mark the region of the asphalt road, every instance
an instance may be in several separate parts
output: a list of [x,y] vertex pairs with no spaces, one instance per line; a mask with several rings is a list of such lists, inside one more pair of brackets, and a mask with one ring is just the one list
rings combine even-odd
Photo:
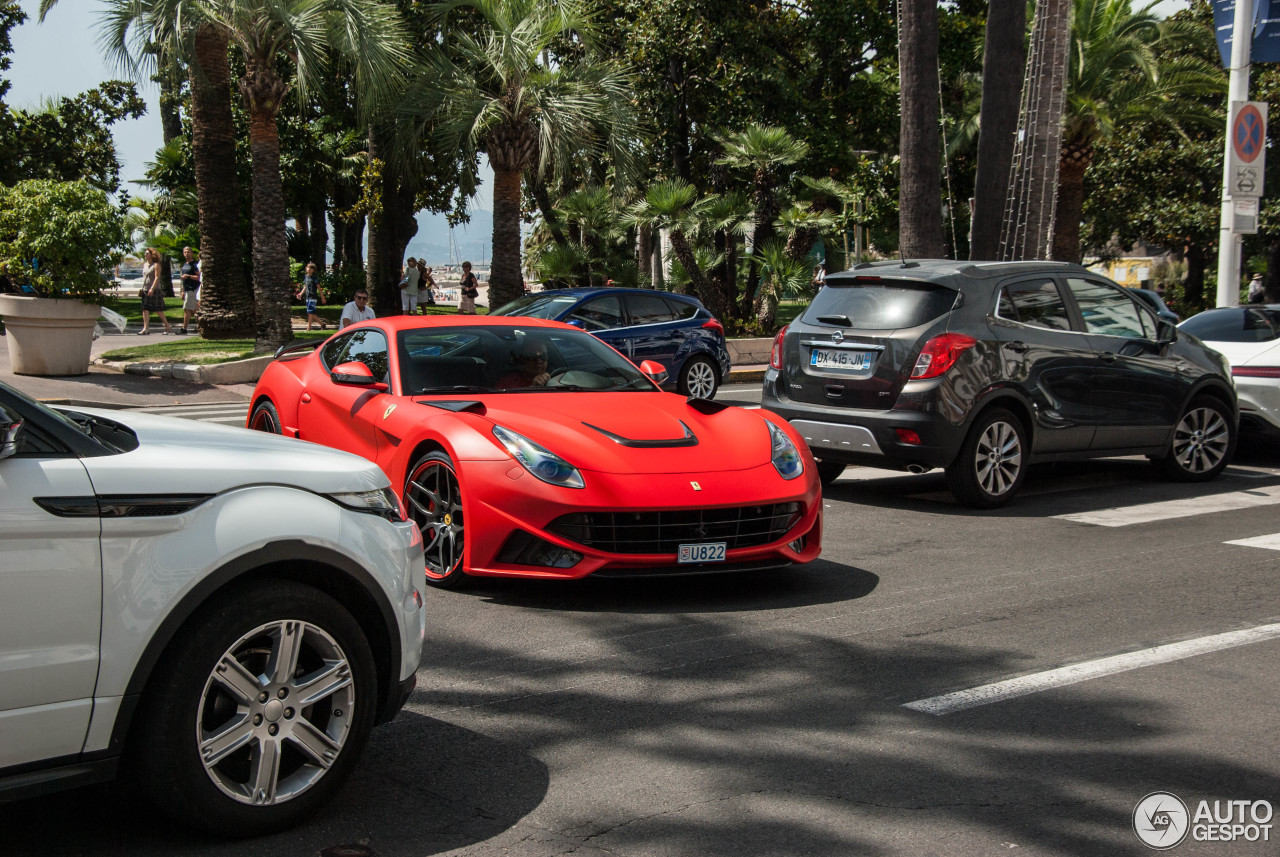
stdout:
[[[1279,637],[1280,446],[1248,442],[1223,478],[1202,487],[1161,482],[1144,459],[1122,459],[1035,469],[1012,507],[982,514],[955,505],[941,477],[852,468],[827,492],[823,558],[809,566],[766,574],[652,581],[590,581],[569,585],[482,581],[462,592],[429,591],[432,620],[418,690],[398,720],[376,731],[355,778],[325,815],[296,831],[244,843],[200,838],[157,817],[128,785],[93,788],[0,807],[0,855],[513,855],[1116,855],[1148,853],[1132,828],[1135,805],[1150,792],[1171,791],[1194,813],[1200,800],[1280,801],[1280,761],[1276,754]],[[1011,679],[1026,682],[1002,696],[999,687],[965,698],[986,703],[940,715],[903,706]],[[1269,842],[1182,842],[1174,854],[1275,855],[1278,830]],[[1078,683],[1038,688],[1033,683],[1061,666],[1095,672]],[[1212,637],[1194,657],[1156,647]],[[752,405],[752,390],[725,389],[722,399]],[[1230,648],[1217,635],[1243,631]]]

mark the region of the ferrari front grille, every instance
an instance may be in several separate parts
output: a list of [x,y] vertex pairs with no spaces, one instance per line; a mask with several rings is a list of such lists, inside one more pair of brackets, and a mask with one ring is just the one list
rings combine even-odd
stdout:
[[675,554],[681,544],[725,542],[727,549],[759,546],[781,539],[802,517],[801,503],[796,502],[721,508],[706,508],[637,512],[624,511],[573,513],[558,517],[547,529],[563,538],[605,552],[624,554]]

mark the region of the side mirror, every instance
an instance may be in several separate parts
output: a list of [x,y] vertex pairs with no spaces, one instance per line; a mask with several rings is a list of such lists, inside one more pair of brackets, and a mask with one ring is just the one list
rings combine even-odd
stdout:
[[14,456],[18,450],[18,438],[24,424],[22,420],[12,418],[0,410],[0,460]]
[[331,379],[335,384],[366,387],[379,391],[385,391],[389,389],[388,385],[376,380],[368,366],[358,360],[337,365],[330,373]]
[[1158,337],[1157,342],[1161,345],[1166,345],[1177,341],[1178,337],[1177,326],[1164,319],[1158,319],[1157,323],[1158,331]]
[[651,360],[645,360],[640,365],[641,372],[657,384],[662,386],[667,380],[669,375],[665,368],[658,362]]

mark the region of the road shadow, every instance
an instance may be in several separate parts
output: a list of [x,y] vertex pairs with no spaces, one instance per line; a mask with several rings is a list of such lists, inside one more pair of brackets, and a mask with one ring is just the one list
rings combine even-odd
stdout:
[[859,568],[820,559],[813,562],[778,570],[671,577],[616,579],[590,577],[576,581],[553,581],[489,578],[474,578],[460,593],[494,603],[543,610],[611,614],[657,614],[716,613],[773,610],[850,601],[866,597],[874,591],[880,579],[876,575]]
[[0,806],[1,853],[24,857],[91,854],[97,857],[166,857],[198,854],[207,857],[245,857],[249,855],[315,855],[329,849],[342,854],[341,846],[363,846],[372,854],[433,854],[465,847],[492,838],[515,824],[543,801],[550,781],[546,766],[520,748],[420,714],[404,711],[391,723],[375,729],[358,767],[344,789],[312,821],[280,834],[248,840],[210,838],[169,820],[150,805],[138,783],[124,780]]

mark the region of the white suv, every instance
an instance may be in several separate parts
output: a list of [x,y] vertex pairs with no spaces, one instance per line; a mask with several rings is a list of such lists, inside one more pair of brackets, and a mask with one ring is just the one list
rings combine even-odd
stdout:
[[123,763],[134,771],[157,803],[180,819],[228,837],[253,835],[298,823],[332,796],[352,769],[373,726],[392,719],[413,688],[425,630],[422,541],[378,467],[354,455],[261,433],[145,414],[92,410],[52,410],[0,383],[0,801],[111,778]]

